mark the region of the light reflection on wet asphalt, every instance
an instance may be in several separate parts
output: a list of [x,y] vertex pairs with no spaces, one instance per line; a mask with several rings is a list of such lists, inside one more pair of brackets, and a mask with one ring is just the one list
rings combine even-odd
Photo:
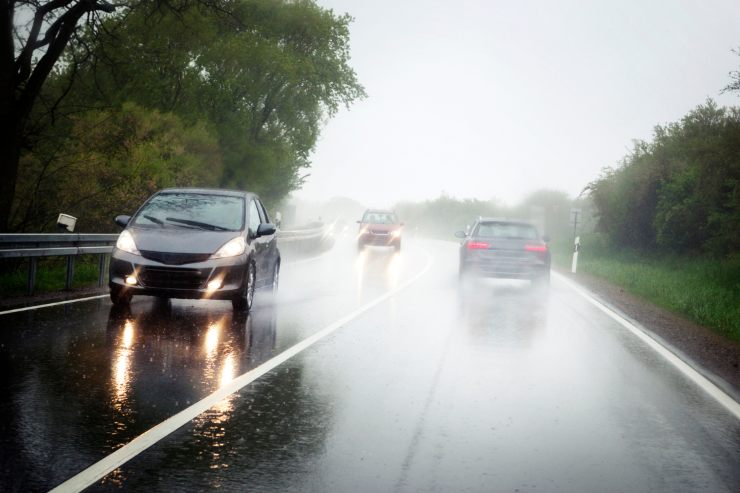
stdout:
[[429,251],[433,268],[417,283],[354,320],[338,332],[228,398],[94,485],[90,490],[207,490],[219,487],[231,491],[734,491],[740,482],[740,424],[649,349],[563,285],[554,282],[549,291],[533,290],[525,283],[502,281],[457,285],[455,244],[409,240],[400,254],[373,248],[358,254],[348,240],[320,259],[283,268],[279,298],[260,297],[251,316],[232,316],[230,303],[179,301],[165,304],[141,299],[126,313],[111,312],[107,301],[94,301],[0,317],[0,357],[6,377],[2,417],[2,490],[40,490],[54,486],[205,395],[421,271]]

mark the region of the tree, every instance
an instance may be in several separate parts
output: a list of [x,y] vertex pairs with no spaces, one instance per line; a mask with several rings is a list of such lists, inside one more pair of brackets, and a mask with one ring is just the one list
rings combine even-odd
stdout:
[[309,166],[309,157],[316,144],[322,125],[341,108],[366,95],[349,63],[349,25],[351,18],[317,6],[313,1],[259,0],[239,0],[229,5],[229,16],[195,5],[176,12],[154,13],[142,8],[122,18],[108,19],[89,59],[79,70],[83,75],[69,97],[77,107],[93,105],[104,107],[132,101],[142,106],[172,112],[189,121],[206,121],[218,134],[225,168],[220,185],[257,191],[267,200],[276,200],[300,186],[302,170]]
[[[0,231],[6,231],[14,198],[21,149],[25,144],[29,116],[46,80],[69,43],[77,36],[78,26],[83,19],[90,25],[96,24],[101,14],[114,12],[115,6],[103,0],[56,0],[33,2],[21,2],[7,0],[0,9],[0,28],[3,32],[0,44],[0,177]],[[25,26],[20,18],[31,18]]]
[[[723,88],[722,92],[736,92],[740,93],[740,69],[735,71],[731,71],[729,74],[731,80],[729,84]],[[740,57],[740,48],[732,51]]]
[[[22,150],[34,146],[33,138],[38,129],[32,127],[30,117],[39,100],[45,85],[65,53],[73,52],[82,57],[68,56],[65,61],[67,74],[74,80],[78,63],[84,62],[90,53],[90,43],[96,39],[104,19],[117,11],[121,13],[132,12],[145,7],[150,10],[178,12],[193,4],[197,4],[219,11],[225,11],[228,0],[201,0],[189,2],[185,0],[130,0],[113,3],[103,0],[37,0],[31,1],[5,0],[0,8],[0,29],[2,33],[0,44],[0,178],[0,231],[8,231],[15,193]],[[50,119],[58,105],[58,99],[49,104]],[[60,99],[67,95],[68,88],[59,94]]]
[[73,118],[71,134],[51,160],[38,159],[47,153],[26,153],[23,157],[24,172],[20,176],[15,222],[19,230],[43,230],[53,216],[45,213],[50,210],[70,212],[78,218],[78,228],[82,231],[117,231],[111,219],[118,214],[133,213],[150,194],[162,188],[180,186],[215,186],[220,175],[221,159],[217,139],[201,124],[188,125],[175,115],[144,108],[127,102],[119,109],[100,111],[88,111]]

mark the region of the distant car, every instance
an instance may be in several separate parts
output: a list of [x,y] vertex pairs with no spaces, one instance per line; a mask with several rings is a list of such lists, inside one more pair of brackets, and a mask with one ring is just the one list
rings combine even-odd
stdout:
[[361,249],[367,245],[386,246],[392,246],[398,251],[401,247],[402,233],[403,223],[400,222],[395,212],[387,210],[382,210],[368,209],[363,215],[362,220],[358,221],[359,225],[358,240],[358,248]]
[[528,279],[535,283],[549,284],[551,258],[546,237],[540,237],[535,226],[526,222],[481,218],[473,224],[468,235],[463,231],[456,232],[455,236],[464,240],[460,247],[459,273],[461,278],[474,277],[488,277],[518,279]]
[[133,216],[117,216],[115,222],[124,229],[120,235],[111,257],[109,283],[111,300],[116,305],[127,305],[133,295],[150,295],[168,298],[199,298],[231,300],[235,311],[247,311],[251,308],[256,288],[267,287],[277,290],[281,256],[277,244],[275,225],[271,223],[264,207],[257,195],[247,192],[210,189],[190,189],[174,188],[160,191],[148,199]]

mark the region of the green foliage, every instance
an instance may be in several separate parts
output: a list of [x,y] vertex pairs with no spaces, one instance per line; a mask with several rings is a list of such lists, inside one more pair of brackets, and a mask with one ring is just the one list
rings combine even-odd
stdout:
[[[583,236],[578,265],[578,272],[602,278],[613,283],[638,296],[674,312],[685,316],[697,323],[707,326],[733,339],[740,340],[740,258],[713,259],[686,255],[647,254],[643,252],[616,248],[601,234]],[[560,246],[553,248],[553,261],[565,268],[570,268],[573,248]]]
[[[208,185],[257,191],[269,205],[300,186],[323,123],[341,108],[366,95],[349,64],[349,15],[338,15],[307,0],[217,0],[206,2],[142,2],[105,18],[99,28],[80,33],[81,42],[68,49],[60,69],[47,82],[33,121],[44,136],[23,157],[13,224],[15,230],[33,230],[53,220],[62,207],[68,213],[86,217],[80,226],[90,231],[109,229],[111,211],[131,210],[152,191],[166,185]],[[70,185],[85,193],[70,193]]]
[[112,219],[117,214],[134,212],[146,198],[158,189],[174,186],[216,186],[221,164],[217,140],[202,124],[186,125],[176,116],[142,108],[132,103],[126,103],[118,110],[86,112],[73,118],[70,136],[50,161],[43,161],[32,152],[24,156],[23,193],[18,195],[18,210],[26,206],[26,224],[29,229],[38,230],[49,227],[47,211],[69,213],[78,217],[78,230],[92,232],[115,231]]
[[652,142],[638,142],[618,168],[605,171],[599,179],[591,183],[588,188],[598,211],[600,229],[606,233],[616,245],[640,249],[657,249],[668,252],[687,253],[707,253],[720,256],[735,253],[740,247],[740,116],[739,108],[719,108],[711,100],[692,111],[679,122],[656,128]]
[[98,106],[132,101],[146,107],[174,113],[187,120],[205,122],[218,136],[224,164],[220,185],[255,190],[269,201],[278,199],[302,184],[301,170],[309,166],[308,158],[316,143],[323,122],[340,108],[365,95],[349,63],[349,15],[338,16],[310,1],[241,0],[222,3],[227,14],[193,4],[179,12],[159,12],[155,6],[137,9],[107,22],[105,34],[99,38],[91,61],[81,70],[84,75],[69,98]]

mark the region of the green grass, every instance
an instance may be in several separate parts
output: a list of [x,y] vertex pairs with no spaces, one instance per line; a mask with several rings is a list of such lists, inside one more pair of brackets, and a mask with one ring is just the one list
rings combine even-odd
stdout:
[[[52,257],[50,258],[39,258],[38,263],[35,290],[36,294],[63,291],[65,286],[66,257]],[[14,268],[10,268],[9,264],[4,265],[0,275],[0,296],[4,298],[22,296],[26,294],[27,284],[28,260],[24,259]],[[75,258],[75,267],[73,281],[73,288],[93,287],[97,285],[98,277],[98,255],[83,255]]]
[[[683,315],[699,324],[707,326],[734,340],[740,340],[740,257],[722,260],[699,257],[650,255],[631,251],[617,251],[610,249],[599,235],[583,236],[578,263],[578,272],[587,274],[604,279],[623,288],[627,291],[678,314]],[[559,243],[552,248],[554,262],[563,267],[570,268],[572,256],[572,246]]]

